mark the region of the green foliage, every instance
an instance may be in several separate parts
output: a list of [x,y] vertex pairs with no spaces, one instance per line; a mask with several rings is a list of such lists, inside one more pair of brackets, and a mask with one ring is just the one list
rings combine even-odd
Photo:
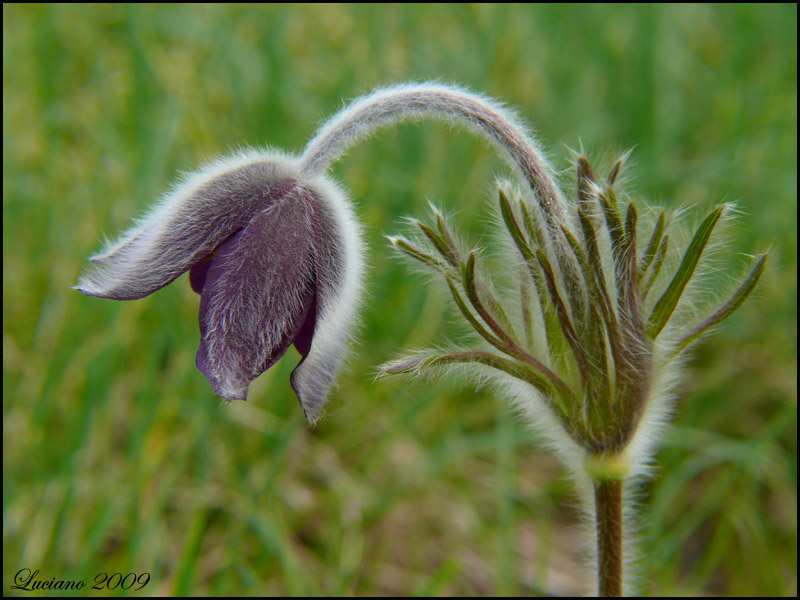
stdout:
[[[534,449],[502,401],[442,384],[412,386],[371,376],[399,348],[431,346],[435,332],[453,330],[443,297],[398,265],[382,235],[396,230],[400,216],[423,213],[425,197],[458,212],[470,240],[484,233],[493,175],[504,170],[493,151],[471,136],[428,123],[394,129],[355,149],[335,170],[357,201],[370,246],[370,293],[357,353],[321,426],[309,431],[287,380],[299,356],[293,350],[252,386],[250,401],[222,407],[195,366],[198,300],[184,280],[138,302],[120,303],[87,298],[70,289],[103,233],[113,236],[155,199],[180,170],[245,143],[300,150],[319,122],[349,98],[386,83],[442,78],[503,99],[537,127],[543,138],[615,151],[636,145],[633,188],[656,203],[673,199],[702,209],[733,198],[747,214],[732,236],[738,252],[775,249],[754,296],[699,348],[647,498],[643,532],[645,579],[652,594],[793,595],[796,591],[796,6],[286,6],[8,5],[3,6],[3,202],[4,592],[19,568],[40,569],[42,577],[92,580],[98,572],[151,572],[152,581],[142,592],[153,594],[572,594],[583,590],[573,513],[563,507],[568,487],[551,459]],[[664,235],[645,276],[660,268]],[[554,163],[566,168],[567,152],[554,145]],[[732,288],[736,283],[712,278],[712,284]]]
[[676,307],[685,288],[691,279],[699,262],[700,258],[725,207],[717,207],[701,224],[684,254],[680,265],[665,292],[657,302],[650,316],[650,326],[647,333],[654,339],[665,326]]
[[[676,312],[687,285],[696,284],[702,254],[727,206],[717,207],[700,225],[684,253],[677,271],[645,321],[641,300],[652,285],[652,279],[642,285],[642,277],[654,259],[665,225],[664,211],[659,214],[641,263],[637,261],[638,211],[632,199],[627,207],[624,230],[616,208],[618,203],[613,184],[621,171],[622,159],[615,162],[604,191],[592,190],[593,170],[587,158],[579,157],[576,165],[577,219],[581,224],[584,247],[570,229],[569,215],[562,215],[557,228],[533,222],[534,202],[521,196],[509,182],[499,182],[499,219],[489,226],[494,237],[513,241],[499,259],[504,264],[518,264],[519,277],[499,299],[489,290],[501,268],[484,268],[489,286],[476,273],[476,249],[464,262],[439,212],[435,210],[438,232],[421,222],[409,219],[422,233],[420,249],[401,236],[389,238],[398,250],[445,280],[458,309],[474,332],[514,361],[490,353],[467,350],[428,351],[427,359],[418,358],[418,353],[392,361],[384,370],[389,374],[424,374],[430,367],[468,363],[502,372],[533,385],[526,408],[518,407],[534,425],[543,431],[552,428],[548,422],[539,422],[534,395],[559,419],[574,445],[597,456],[625,452],[637,430],[648,427],[646,415],[658,414],[648,404],[671,399],[671,375],[662,375],[690,343],[734,313],[754,290],[767,262],[764,254],[732,298],[703,322],[689,330],[685,318],[673,324],[681,336],[655,346],[656,339]],[[604,212],[612,252],[604,268],[597,246],[601,243],[590,214]],[[520,339],[502,304],[512,308],[522,301],[519,312],[526,337]],[[467,307],[450,273],[454,270],[461,270],[461,286],[477,316]],[[616,287],[613,304],[605,282],[605,272],[615,273]],[[526,237],[519,225],[516,210],[523,214],[528,231],[543,233]],[[715,301],[716,297],[684,300],[681,309],[688,303]],[[516,291],[535,287],[536,299]],[[533,313],[538,317],[535,334],[529,333]],[[650,455],[641,457],[638,464],[650,464]],[[558,321],[559,331],[554,331],[552,321]],[[546,255],[555,252],[553,262]],[[564,205],[562,213],[573,206]]]

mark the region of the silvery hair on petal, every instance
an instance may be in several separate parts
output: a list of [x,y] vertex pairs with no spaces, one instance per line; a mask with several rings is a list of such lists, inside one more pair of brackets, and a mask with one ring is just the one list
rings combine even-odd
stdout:
[[263,165],[270,171],[263,175],[278,183],[299,179],[297,159],[281,152],[248,148],[229,156],[219,157],[186,174],[176,183],[128,230],[115,241],[108,242],[102,250],[90,259],[97,268],[83,275],[75,288],[88,295],[116,299],[135,299],[143,297],[167,285],[203,257],[212,252],[219,242],[240,227],[245,211],[240,198],[231,197],[232,191],[243,185],[247,186],[247,167]]
[[[313,334],[302,345],[303,360],[292,375],[292,384],[310,421],[316,420],[348,350],[362,296],[364,262],[361,232],[345,192],[323,175],[301,174],[294,157],[273,151],[246,149],[231,156],[218,159],[185,176],[130,230],[91,259],[95,267],[81,278],[76,288],[88,295],[125,300],[141,298],[165,286],[183,273],[206,264],[197,280],[205,283],[207,264],[224,262],[223,250],[233,243],[242,259],[251,262],[259,248],[269,248],[271,235],[308,235],[309,263],[297,255],[289,265],[260,262],[269,290],[258,284],[258,272],[237,284],[236,273],[229,273],[223,289],[206,290],[201,299],[201,345],[198,355],[198,368],[206,374],[218,394],[227,399],[245,398],[248,384],[282,355],[302,328],[301,315],[313,310]],[[282,215],[301,225],[297,233],[286,229]],[[289,274],[293,283],[283,290],[279,273]],[[315,300],[302,300],[308,285],[313,286]],[[252,247],[237,248],[243,233]]]

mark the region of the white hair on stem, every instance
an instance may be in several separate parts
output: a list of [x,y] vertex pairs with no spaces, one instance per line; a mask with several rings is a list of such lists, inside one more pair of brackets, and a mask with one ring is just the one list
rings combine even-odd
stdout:
[[299,161],[299,169],[306,174],[324,172],[355,143],[368,136],[381,127],[405,120],[439,119],[451,123],[460,123],[486,137],[494,144],[532,190],[550,225],[561,220],[566,201],[555,181],[553,170],[532,136],[513,113],[495,101],[455,86],[430,83],[406,84],[377,90],[354,101],[324,124],[308,143]]

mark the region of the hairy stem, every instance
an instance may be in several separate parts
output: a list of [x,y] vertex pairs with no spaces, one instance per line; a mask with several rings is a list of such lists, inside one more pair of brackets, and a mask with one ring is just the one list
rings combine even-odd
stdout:
[[618,597],[622,595],[623,587],[622,522],[622,488],[623,484],[621,480],[603,480],[594,482],[596,521],[598,573],[598,596],[603,597]]
[[565,201],[554,181],[551,169],[532,138],[512,114],[491,100],[455,87],[437,84],[415,84],[378,90],[353,102],[328,121],[308,144],[300,160],[300,169],[308,175],[322,173],[355,143],[367,137],[380,127],[403,121],[412,121],[433,118],[462,124],[491,140],[528,183],[551,227],[561,220]]

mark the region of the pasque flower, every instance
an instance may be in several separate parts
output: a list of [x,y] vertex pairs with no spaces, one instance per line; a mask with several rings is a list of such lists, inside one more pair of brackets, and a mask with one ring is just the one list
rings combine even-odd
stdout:
[[188,271],[192,288],[201,296],[199,314],[201,338],[195,362],[219,395],[227,400],[246,399],[249,383],[276,362],[293,343],[303,357],[290,380],[309,421],[316,420],[346,352],[361,291],[362,267],[360,234],[349,205],[339,188],[322,177],[301,177],[295,159],[271,152],[246,151],[233,158],[218,160],[186,178],[122,238],[91,259],[96,267],[83,277],[76,288],[88,295],[121,300],[135,300],[153,293]]
[[[196,363],[219,395],[229,400],[246,398],[249,383],[276,362],[293,342],[303,357],[291,381],[310,422],[318,417],[344,357],[361,294],[362,248],[359,231],[344,193],[324,175],[330,165],[352,145],[380,127],[400,121],[431,117],[466,126],[491,141],[514,169],[519,184],[500,183],[498,225],[506,247],[503,268],[494,272],[484,266],[482,253],[461,247],[438,211],[433,227],[414,220],[416,238],[391,237],[395,246],[442,280],[467,323],[476,334],[478,346],[421,351],[385,366],[387,374],[422,374],[459,368],[491,380],[536,427],[573,475],[597,533],[598,593],[618,596],[628,588],[623,564],[629,542],[623,543],[624,497],[630,495],[636,479],[646,473],[666,418],[687,347],[729,316],[750,296],[765,268],[764,256],[722,305],[713,298],[698,315],[694,290],[719,224],[732,211],[724,204],[708,214],[679,253],[675,250],[681,231],[664,212],[642,210],[617,185],[623,159],[614,162],[605,178],[596,177],[586,157],[577,158],[574,200],[569,200],[533,138],[511,112],[491,100],[454,87],[436,84],[413,84],[378,90],[353,102],[320,128],[299,157],[251,150],[211,164],[186,178],[129,232],[92,259],[96,266],[76,287],[89,295],[128,301],[151,294],[189,270],[192,288],[200,294],[200,343]],[[513,293],[499,293],[493,276],[512,267]]]

